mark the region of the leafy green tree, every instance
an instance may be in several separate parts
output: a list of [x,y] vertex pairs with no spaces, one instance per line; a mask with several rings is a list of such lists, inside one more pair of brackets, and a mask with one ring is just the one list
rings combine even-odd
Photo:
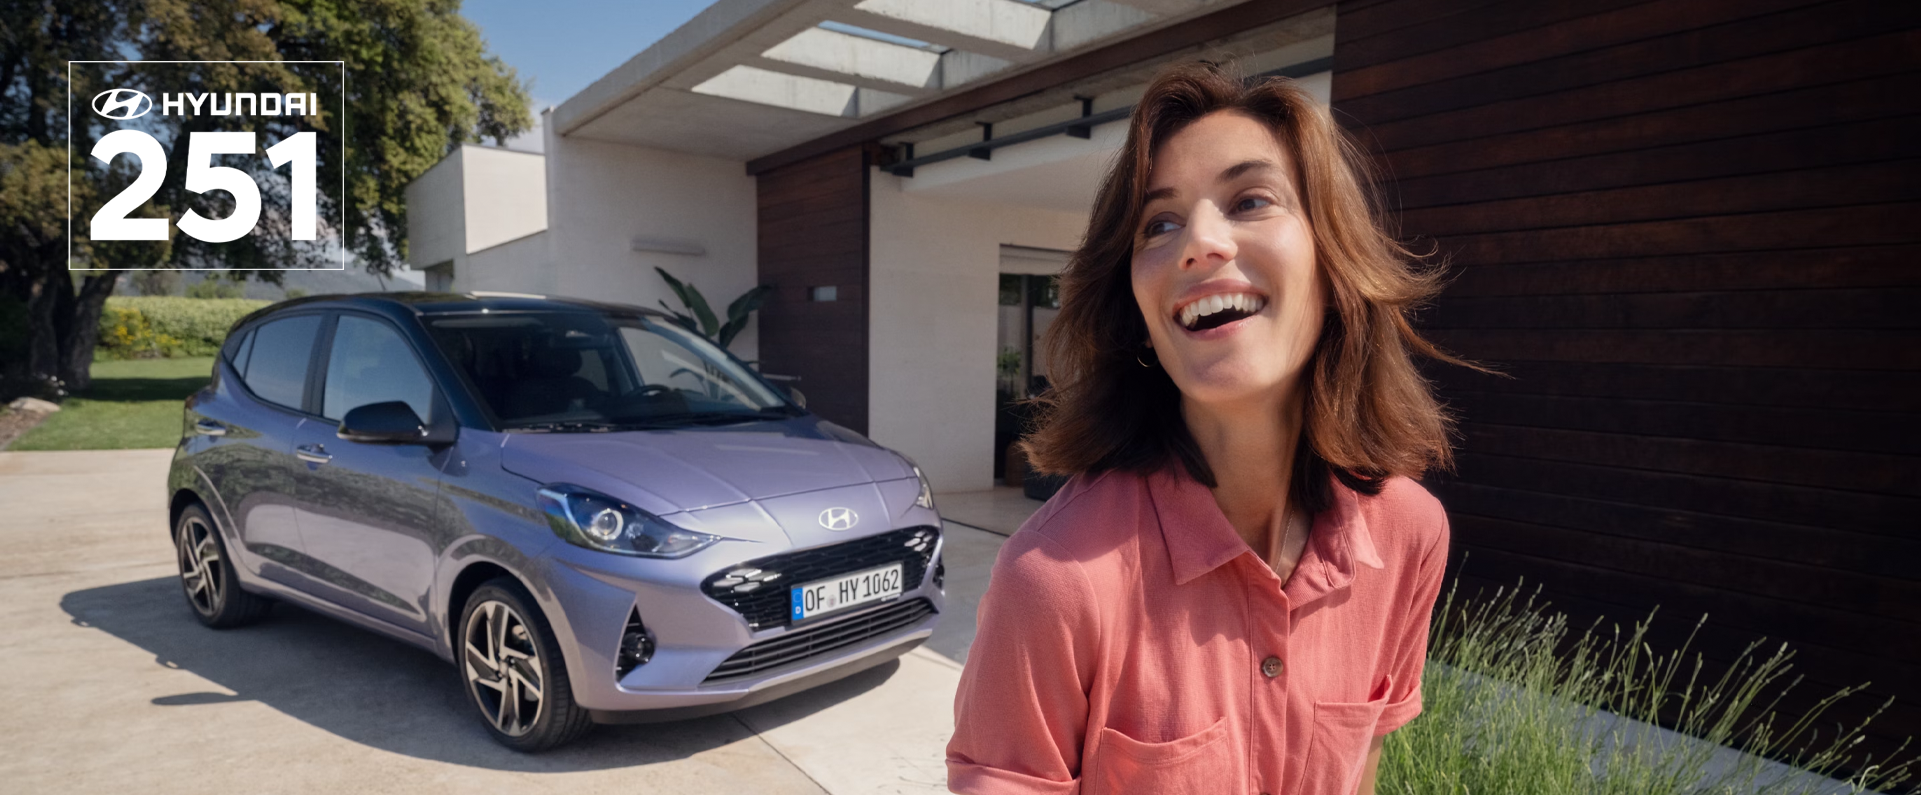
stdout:
[[[141,61],[268,61],[252,67],[147,64],[138,68],[198,92],[309,91],[336,105],[344,92],[348,113],[305,118],[152,116],[157,138],[171,142],[167,179],[141,215],[177,218],[188,208],[215,219],[230,213],[231,196],[223,192],[193,193],[183,189],[187,135],[195,130],[255,131],[273,139],[303,128],[318,132],[318,216],[328,225],[340,217],[343,245],[373,273],[388,274],[405,257],[405,186],[463,142],[506,139],[531,128],[527,92],[511,68],[489,53],[476,27],[459,15],[459,0],[39,0],[0,4],[0,293],[27,307],[25,354],[0,361],[0,380],[86,387],[102,307],[121,274],[103,270],[69,272],[67,230],[69,176],[73,175],[72,217],[88,218],[137,175],[130,156],[102,171],[91,158],[92,144],[107,131],[87,107],[88,90],[120,85],[134,67],[117,63],[74,63],[69,86],[69,62],[113,58]],[[266,268],[253,275],[279,284],[278,268],[313,266],[324,253],[295,246],[287,235],[250,235],[234,243],[212,245],[175,233],[170,241],[74,241],[77,268]],[[320,70],[290,61],[346,61],[344,86],[338,66]],[[262,224],[285,223],[268,213]],[[67,112],[71,89],[77,113]]]

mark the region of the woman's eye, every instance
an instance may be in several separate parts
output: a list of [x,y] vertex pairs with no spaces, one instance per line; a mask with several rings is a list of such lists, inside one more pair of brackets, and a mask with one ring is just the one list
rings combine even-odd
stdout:
[[1174,222],[1167,220],[1157,220],[1149,223],[1143,231],[1143,235],[1147,237],[1153,237],[1173,230],[1177,226]]
[[1235,208],[1237,212],[1247,212],[1263,208],[1272,204],[1268,199],[1261,197],[1246,197],[1236,203]]

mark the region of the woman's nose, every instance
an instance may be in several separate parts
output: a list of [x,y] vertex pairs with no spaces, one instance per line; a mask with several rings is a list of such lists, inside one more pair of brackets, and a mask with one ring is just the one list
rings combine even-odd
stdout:
[[1221,264],[1235,260],[1237,250],[1232,234],[1232,227],[1221,213],[1210,205],[1198,207],[1190,218],[1186,233],[1181,259],[1181,268],[1204,267],[1213,264]]

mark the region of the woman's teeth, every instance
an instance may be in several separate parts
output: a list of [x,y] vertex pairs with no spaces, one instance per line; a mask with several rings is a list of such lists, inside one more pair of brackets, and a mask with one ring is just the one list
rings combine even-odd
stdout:
[[[1216,326],[1257,313],[1265,306],[1265,300],[1256,294],[1241,293],[1237,294],[1218,294],[1199,299],[1182,308],[1179,312],[1179,321],[1186,329],[1195,330],[1203,323],[1203,319],[1211,319],[1210,326]],[[1213,317],[1222,313],[1230,313],[1221,317]]]

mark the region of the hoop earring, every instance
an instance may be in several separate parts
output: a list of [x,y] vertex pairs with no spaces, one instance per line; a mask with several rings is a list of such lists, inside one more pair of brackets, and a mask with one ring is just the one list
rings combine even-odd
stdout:
[[1137,354],[1136,358],[1137,362],[1140,366],[1144,368],[1151,369],[1155,365],[1151,365],[1142,360],[1140,355]]

